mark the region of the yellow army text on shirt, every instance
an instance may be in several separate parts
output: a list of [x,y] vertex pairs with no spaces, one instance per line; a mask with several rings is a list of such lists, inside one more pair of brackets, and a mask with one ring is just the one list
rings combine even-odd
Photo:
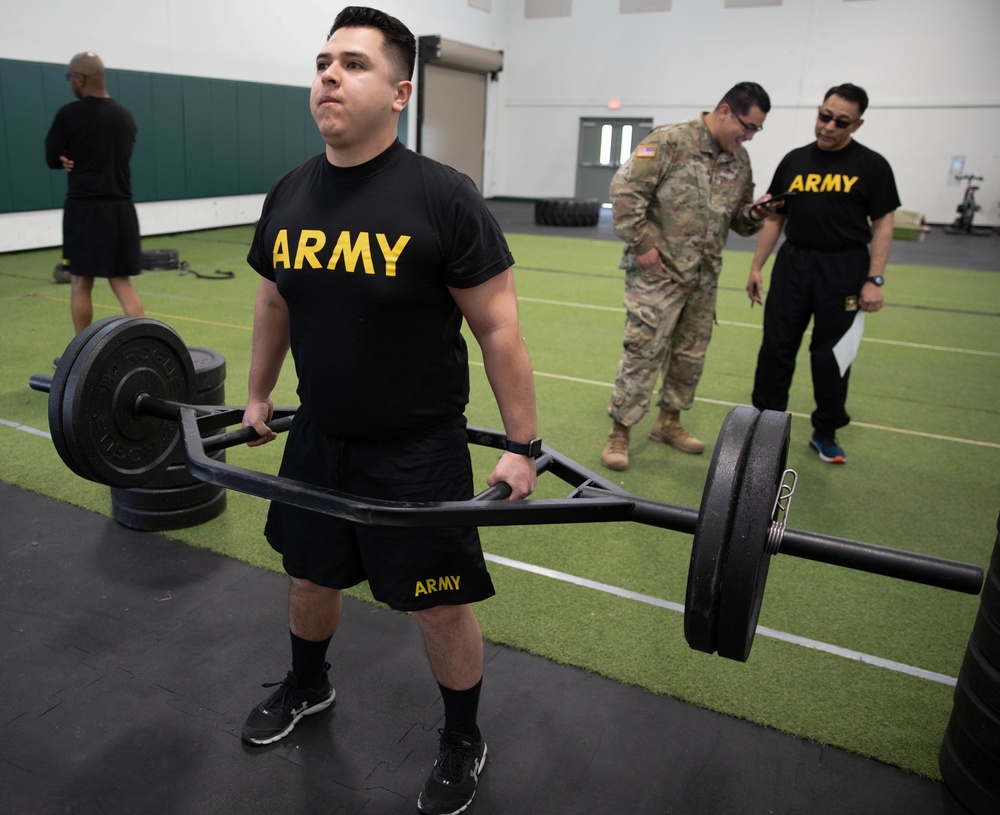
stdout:
[[668,270],[672,271],[681,285],[694,286],[716,281],[721,271],[721,254],[730,228],[744,236],[756,233],[763,223],[750,216],[749,210],[753,200],[753,181],[749,155],[741,145],[733,155],[721,149],[706,126],[703,116],[687,122],[656,127],[642,140],[630,158],[616,173],[611,184],[614,230],[626,244],[620,268],[628,268],[634,264],[633,258],[656,246]]

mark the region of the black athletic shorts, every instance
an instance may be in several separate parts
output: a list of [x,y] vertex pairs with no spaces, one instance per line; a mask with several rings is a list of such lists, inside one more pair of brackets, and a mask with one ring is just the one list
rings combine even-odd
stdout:
[[72,275],[99,278],[123,277],[141,273],[141,249],[138,219],[133,203],[126,199],[67,199],[64,206],[63,221],[63,256]]
[[[272,501],[264,533],[272,547],[281,554],[288,575],[340,590],[368,580],[373,596],[396,610],[411,611],[443,605],[458,605],[484,600],[495,593],[482,553],[478,530],[474,527],[394,527],[360,524]],[[466,500],[473,496],[473,477],[464,416],[410,437],[383,442],[347,441],[326,436],[300,407],[287,437],[280,476],[364,497],[407,502]]]

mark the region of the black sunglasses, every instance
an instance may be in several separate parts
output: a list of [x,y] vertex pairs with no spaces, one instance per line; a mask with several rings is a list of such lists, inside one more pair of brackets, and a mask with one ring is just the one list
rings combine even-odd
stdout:
[[819,120],[825,124],[833,121],[836,127],[840,129],[845,129],[853,124],[858,120],[848,120],[836,119],[834,115],[832,114],[820,111],[818,115]]

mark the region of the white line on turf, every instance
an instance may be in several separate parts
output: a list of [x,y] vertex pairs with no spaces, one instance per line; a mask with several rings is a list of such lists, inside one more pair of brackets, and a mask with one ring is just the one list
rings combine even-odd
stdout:
[[46,431],[39,430],[28,426],[7,420],[0,419],[0,425],[11,427],[11,428],[46,438],[51,439],[51,435]]
[[[871,424],[862,422],[852,421],[852,426],[912,436],[996,449],[1000,449],[1000,443],[996,443],[935,434],[919,431]],[[543,372],[535,370],[533,374],[537,377],[566,381],[581,384],[597,386],[611,391],[615,385],[610,383],[587,379]],[[694,401],[730,407],[735,407],[739,403],[696,396]],[[809,414],[790,412],[793,417],[809,419]],[[469,363],[480,367],[484,367],[481,362],[473,361]]]
[[[996,352],[908,342],[868,337],[863,337],[861,342],[891,345],[909,348],[994,357],[1000,357],[1000,352]],[[624,314],[626,309],[620,307],[604,306],[519,296],[519,301],[581,309],[605,311]],[[718,324],[728,326],[761,330],[762,326],[757,323],[747,323],[734,321],[718,320]],[[809,330],[805,333],[811,334]]]
[[[956,686],[957,680],[946,675],[875,656],[764,627],[757,626],[757,635],[770,638],[896,672],[952,686]],[[487,553],[483,553],[486,560],[500,565],[587,588],[630,600],[680,613],[684,611],[684,605],[554,570]]]

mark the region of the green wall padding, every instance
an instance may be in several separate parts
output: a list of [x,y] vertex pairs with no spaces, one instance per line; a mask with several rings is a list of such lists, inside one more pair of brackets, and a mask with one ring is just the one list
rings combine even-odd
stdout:
[[[276,178],[324,149],[308,108],[309,88],[107,69],[108,93],[132,111],[139,133],[132,161],[133,194],[137,202],[187,199],[265,193]],[[0,213],[62,208],[66,187],[65,173],[48,169],[44,156],[44,140],[57,109],[74,100],[64,76],[66,65],[0,59]],[[406,114],[405,110],[398,129],[405,144]]]

